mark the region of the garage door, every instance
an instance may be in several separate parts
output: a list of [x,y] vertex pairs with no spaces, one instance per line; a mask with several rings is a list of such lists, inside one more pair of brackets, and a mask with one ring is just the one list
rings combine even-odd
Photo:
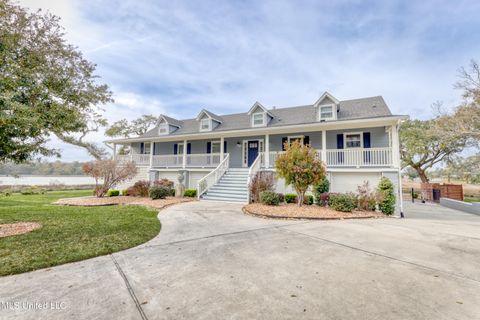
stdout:
[[381,173],[341,173],[335,172],[337,173],[331,173],[331,185],[330,192],[342,192],[340,193],[348,192],[356,192],[358,187],[363,184],[365,180],[369,180],[371,190],[375,189],[381,177]]

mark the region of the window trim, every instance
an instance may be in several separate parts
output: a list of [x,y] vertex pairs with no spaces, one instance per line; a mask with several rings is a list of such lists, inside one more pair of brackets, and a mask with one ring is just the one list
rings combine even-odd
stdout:
[[299,139],[301,140],[301,144],[304,145],[304,141],[305,135],[298,135],[294,136],[287,136],[287,141],[290,146],[290,141],[292,140]]
[[[363,139],[363,132],[345,132],[343,133],[344,137],[344,149],[362,149],[364,148]],[[349,135],[359,135],[360,137],[360,147],[347,147],[347,136]]]
[[[210,150],[209,150],[211,154],[220,154],[221,152],[221,140],[214,140],[210,141]],[[215,153],[213,151],[213,146],[214,144],[218,144],[219,148],[219,151]]]
[[[211,131],[212,129],[212,119],[208,117],[200,119],[200,125],[199,127],[200,131]],[[208,121],[208,128],[203,128],[203,121]]]
[[259,155],[261,152],[265,152],[265,143],[264,139],[244,139],[246,140],[242,140],[242,166],[243,168],[247,168],[248,166],[248,142],[253,141],[257,141],[259,145]]
[[[169,124],[164,122],[159,125],[158,132],[159,135],[165,135],[169,134]],[[159,131],[163,128],[165,129],[165,132],[163,132]]]
[[[319,105],[318,108],[318,115],[319,121],[325,120],[324,121],[332,120],[336,120],[336,109],[335,104],[326,104],[322,105]],[[332,117],[324,118],[322,116],[322,108],[326,108],[324,107],[331,107],[332,111]]]
[[[264,112],[254,112],[256,113],[252,113],[251,119],[251,123],[252,127],[259,127],[266,126],[266,113]],[[262,117],[262,123],[260,124],[255,124],[255,116],[257,115],[261,115]]]

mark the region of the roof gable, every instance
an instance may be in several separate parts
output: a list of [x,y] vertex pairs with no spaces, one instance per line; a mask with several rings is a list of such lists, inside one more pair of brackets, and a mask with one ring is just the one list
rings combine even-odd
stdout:
[[222,118],[219,116],[212,113],[205,109],[202,109],[195,120],[200,121],[205,115],[212,119],[213,120],[219,123],[222,123]]
[[257,101],[256,101],[250,109],[247,114],[250,115],[257,111],[259,109],[260,109],[264,112],[268,114],[269,116],[273,118],[275,116],[265,108],[262,104]]
[[174,118],[169,117],[162,114],[159,116],[159,120],[158,124],[161,124],[162,122],[163,121],[172,126],[174,126],[178,128],[181,128],[183,123],[182,121],[174,119]]
[[314,106],[318,106],[318,105],[322,104],[322,102],[328,101],[329,104],[333,103],[333,104],[337,105],[341,102],[332,95],[326,91],[325,91],[319,99],[315,102]]

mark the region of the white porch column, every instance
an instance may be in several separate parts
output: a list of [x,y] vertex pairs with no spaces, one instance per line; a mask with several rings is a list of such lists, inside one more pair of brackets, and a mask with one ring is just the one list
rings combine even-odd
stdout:
[[116,158],[116,152],[117,154],[116,149],[116,145],[114,142],[113,147],[113,159],[115,162]]
[[133,161],[133,150],[132,143],[130,143],[130,161]]
[[223,161],[224,157],[224,139],[223,135],[220,139],[220,162]]
[[149,160],[150,168],[152,168],[153,164],[153,156],[154,142],[150,142],[150,155]]
[[326,165],[327,163],[327,157],[326,140],[327,142],[326,135],[327,130],[322,130],[322,146],[321,155],[321,159]]
[[269,138],[269,134],[266,134],[265,137],[265,143],[264,158],[265,164],[264,162],[265,168],[269,168],[270,166],[270,147]]
[[397,123],[393,124],[391,130],[392,144],[391,142],[392,148],[392,163],[395,168],[400,168],[400,152],[399,139],[398,128]]
[[184,140],[183,143],[183,151],[182,166],[184,170],[186,168],[187,160],[187,140]]

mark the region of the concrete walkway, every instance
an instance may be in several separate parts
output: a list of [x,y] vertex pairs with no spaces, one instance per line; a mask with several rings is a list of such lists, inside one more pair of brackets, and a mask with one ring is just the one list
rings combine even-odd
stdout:
[[[480,217],[433,205],[406,204],[406,219],[394,219],[335,221],[281,221],[262,219],[243,215],[238,204],[202,202],[182,204],[168,208],[158,214],[162,224],[161,234],[144,245],[111,255],[14,276],[0,278],[0,319],[288,319],[480,319]],[[32,303],[38,303],[48,308],[42,311]],[[19,303],[18,308],[4,303]]]

